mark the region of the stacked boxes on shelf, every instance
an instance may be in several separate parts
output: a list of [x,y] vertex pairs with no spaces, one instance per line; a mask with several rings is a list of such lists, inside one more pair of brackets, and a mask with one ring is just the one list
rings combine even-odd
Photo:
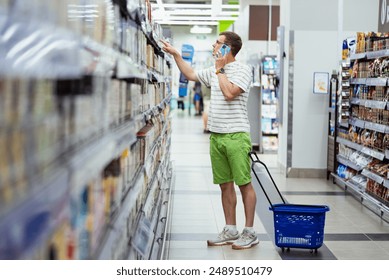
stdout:
[[273,152],[278,150],[278,122],[277,109],[278,99],[276,91],[277,85],[277,79],[276,72],[278,65],[275,56],[262,56],[261,71],[261,94],[262,98],[261,103],[261,131],[260,138],[262,143],[260,146],[262,150],[261,152]]
[[341,84],[340,82],[341,87],[339,92],[338,103],[339,101],[338,109],[339,107],[338,118],[338,123],[343,127],[348,127],[348,123],[350,114],[349,110],[350,108],[350,75],[351,77],[350,62],[348,61],[342,61],[341,66],[340,76]]

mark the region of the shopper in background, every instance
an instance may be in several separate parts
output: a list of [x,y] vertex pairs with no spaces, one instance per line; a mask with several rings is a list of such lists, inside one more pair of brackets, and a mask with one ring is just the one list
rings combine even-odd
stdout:
[[[183,60],[179,52],[167,42],[162,41],[164,45],[163,50],[173,56],[180,71],[191,81],[199,81],[207,87],[211,88],[211,98],[207,127],[211,133],[210,140],[210,152],[213,175],[213,182],[220,185],[222,203],[226,224],[223,230],[215,240],[208,240],[208,246],[217,246],[231,244],[233,249],[247,249],[259,243],[257,236],[253,228],[256,202],[256,194],[251,183],[250,159],[248,154],[251,149],[250,127],[247,112],[247,103],[250,85],[252,80],[252,72],[250,67],[235,60],[235,56],[241,50],[242,42],[240,36],[233,32],[221,32],[213,46],[213,54],[215,58],[215,65],[204,70],[196,71],[187,63]],[[239,186],[243,201],[246,221],[241,235],[238,231],[236,225],[236,212],[237,198],[233,182]],[[230,51],[224,55],[221,54],[221,47],[229,46]]]
[[199,82],[195,82],[195,84],[193,88],[194,94],[194,101],[196,113],[194,114],[197,116],[201,116],[202,112],[202,108],[201,106],[202,100],[202,96],[201,83]]

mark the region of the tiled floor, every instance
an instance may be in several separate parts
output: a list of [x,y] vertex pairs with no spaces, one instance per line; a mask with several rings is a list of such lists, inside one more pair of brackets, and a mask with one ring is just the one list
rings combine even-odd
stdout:
[[[221,205],[219,186],[212,183],[211,165],[208,151],[209,147],[209,134],[203,134],[202,121],[200,117],[189,116],[187,111],[173,111],[172,158],[174,166],[175,178],[171,219],[171,226],[169,234],[170,240],[167,244],[167,255],[169,260],[207,260],[260,259],[264,260],[301,259],[377,260],[381,259],[389,260],[389,224],[368,209],[352,196],[330,181],[323,179],[301,179],[285,178],[278,170],[275,155],[259,155],[260,159],[268,165],[275,180],[285,199],[294,204],[328,205],[330,209],[326,216],[324,243],[317,253],[312,253],[305,249],[293,249],[283,252],[274,243],[273,212],[269,211],[269,205],[258,184],[254,184],[258,198],[254,228],[257,232],[260,241],[259,245],[248,250],[232,250],[230,246],[214,247],[207,247],[206,240],[216,236],[224,226],[224,218]],[[237,188],[238,200],[237,213],[238,229],[242,230],[244,223],[243,206]],[[269,180],[261,168],[257,173],[264,182],[264,186],[271,186]],[[274,194],[270,194],[273,203],[279,202]]]

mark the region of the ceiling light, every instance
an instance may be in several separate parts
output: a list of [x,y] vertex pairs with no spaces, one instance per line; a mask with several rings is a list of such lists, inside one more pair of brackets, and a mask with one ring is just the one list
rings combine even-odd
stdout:
[[207,26],[200,26],[196,25],[194,26],[190,29],[190,33],[195,34],[208,34],[212,32],[212,28]]
[[183,21],[182,21],[164,20],[156,20],[154,21],[162,25],[216,25],[214,26],[218,25],[218,22],[216,21],[189,21],[191,20]]

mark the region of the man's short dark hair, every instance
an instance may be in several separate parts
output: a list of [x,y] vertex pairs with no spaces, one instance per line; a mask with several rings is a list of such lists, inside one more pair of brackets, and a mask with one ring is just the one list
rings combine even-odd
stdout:
[[229,46],[230,46],[232,55],[235,57],[238,53],[240,50],[242,46],[242,41],[240,36],[234,32],[230,31],[224,31],[219,34],[219,36],[224,35],[225,37],[225,44]]

